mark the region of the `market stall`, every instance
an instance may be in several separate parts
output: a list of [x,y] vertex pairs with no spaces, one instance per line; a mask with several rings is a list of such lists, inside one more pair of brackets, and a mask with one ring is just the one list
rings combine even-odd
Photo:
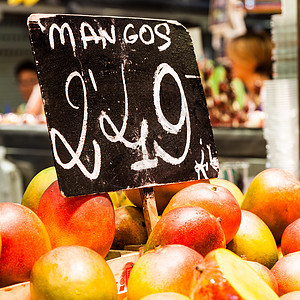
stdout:
[[[9,114],[0,115],[0,152],[21,172],[26,190],[21,205],[3,199],[0,204],[0,298],[5,300],[54,299],[87,299],[136,300],[179,299],[186,300],[217,299],[278,300],[280,296],[293,292],[300,293],[299,279],[300,273],[300,180],[283,168],[271,168],[276,161],[270,147],[283,149],[282,160],[294,158],[286,144],[277,138],[280,134],[286,137],[293,127],[282,127],[292,119],[298,121],[298,108],[293,107],[291,117],[282,110],[276,115],[258,105],[252,110],[243,101],[248,88],[236,89],[229,65],[221,63],[219,76],[209,76],[216,73],[209,69],[203,69],[195,56],[192,39],[185,27],[177,21],[157,19],[87,15],[83,14],[33,14],[28,19],[29,34],[40,87],[39,100],[43,95],[43,113],[38,116]],[[267,83],[266,100],[270,106],[270,95],[282,93]],[[241,2],[233,0],[227,2],[239,9]],[[254,11],[265,10],[260,4]],[[243,2],[251,10],[250,1]]]
[[[35,125],[20,124],[16,125],[9,125],[5,124],[0,126],[0,144],[6,147],[7,151],[7,158],[17,165],[23,175],[25,186],[26,187],[31,179],[40,171],[45,168],[53,165],[53,158],[47,128],[45,124]],[[247,172],[249,179],[265,168],[266,160],[266,143],[262,129],[254,128],[213,128],[214,137],[218,154],[221,164],[225,162],[245,162],[249,164]]]
[[53,165],[53,161],[47,129],[45,125],[6,125],[0,125],[0,144],[6,148],[6,155],[7,159],[14,163],[20,171],[22,175],[24,188],[25,189],[32,178],[40,171],[45,168]]

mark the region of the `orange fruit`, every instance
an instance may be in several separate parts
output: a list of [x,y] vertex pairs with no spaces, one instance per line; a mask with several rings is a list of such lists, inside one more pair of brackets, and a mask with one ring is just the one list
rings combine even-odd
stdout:
[[212,184],[222,186],[226,188],[232,193],[239,204],[241,206],[244,196],[243,192],[241,191],[239,187],[232,182],[228,180],[219,178],[212,178],[208,181]]
[[247,260],[259,262],[269,268],[270,268],[277,262],[278,258],[278,252],[276,243],[273,234],[267,226],[259,217],[248,211],[242,210],[242,219],[241,224],[237,233],[231,242],[227,246],[227,248],[243,258]]
[[273,266],[271,270],[277,281],[278,285],[278,293],[280,296],[287,293],[294,291],[300,291],[300,251],[294,252],[286,255],[279,259],[277,263]]
[[174,208],[190,206],[199,206],[206,210],[217,218],[221,218],[221,226],[224,232],[226,240],[226,244],[234,237],[240,225],[241,219],[241,210],[237,201],[231,192],[227,188],[209,183],[196,183],[181,190],[173,196],[163,213],[164,215]]
[[279,298],[273,290],[245,261],[228,249],[219,248],[210,252],[198,266],[196,270],[192,286],[193,286],[191,298],[195,300],[205,300],[214,299],[221,300],[236,299],[259,300],[274,300]]
[[56,170],[54,166],[53,166],[45,169],[44,169],[34,176],[33,178],[28,185],[23,195],[22,201],[21,204],[29,208],[35,212],[37,214],[38,210],[40,199],[42,195],[49,186],[53,182],[58,179],[57,178]]
[[73,197],[65,197],[61,194],[57,179],[49,186],[42,196],[39,205],[38,214],[45,226],[49,234],[50,240],[53,248],[65,245],[78,245],[87,247],[94,250],[104,257],[106,256],[113,242],[115,230],[115,222],[114,209],[111,201],[107,193]]
[[281,237],[284,230],[288,225],[300,217],[300,181],[292,174],[280,169],[266,169],[255,176],[255,177],[250,184],[245,194],[241,208],[250,211],[258,216],[265,222],[272,232],[276,240],[277,244],[280,244]]
[[104,258],[94,251],[88,248],[80,246],[61,246],[50,251],[41,257],[33,266],[30,279],[31,300],[58,300],[87,299],[91,300],[96,299],[117,300],[117,285],[113,274],[110,268]]
[[195,250],[204,256],[212,250],[221,247],[225,248],[226,245],[225,240],[225,236],[219,220],[204,209],[200,207],[179,207],[172,210],[162,216],[153,229],[148,239],[145,247],[145,251],[160,246],[171,244],[179,244],[187,246]]
[[51,246],[49,236],[43,223],[33,211],[21,204],[5,202],[0,204],[0,232],[2,239],[2,244],[0,262],[0,287],[1,287],[29,280],[31,270],[35,262],[44,254],[51,250]]
[[189,297],[193,276],[193,272],[197,264],[199,264],[203,259],[202,255],[190,248],[182,245],[166,245],[147,252],[139,258],[132,268],[129,278],[127,289],[127,296],[128,300],[139,300],[151,294],[166,292],[172,292],[181,294]]
[[299,218],[287,226],[284,231],[281,238],[281,250],[283,255],[285,255],[289,253],[300,251],[300,218]]

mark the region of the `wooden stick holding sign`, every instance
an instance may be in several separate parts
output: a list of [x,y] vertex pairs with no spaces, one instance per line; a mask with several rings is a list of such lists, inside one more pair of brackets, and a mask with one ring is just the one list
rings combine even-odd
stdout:
[[158,219],[153,189],[147,188],[165,184],[217,177],[219,166],[205,97],[190,35],[178,21],[149,19],[74,15],[31,15],[28,20],[30,38],[42,93],[45,113],[60,190],[67,197],[139,188],[143,194],[143,203],[148,233],[152,230]]
[[148,187],[150,188],[143,188],[139,190],[141,196],[143,208],[144,217],[147,231],[148,235],[149,236],[159,219],[158,214],[156,203],[155,195],[152,187]]

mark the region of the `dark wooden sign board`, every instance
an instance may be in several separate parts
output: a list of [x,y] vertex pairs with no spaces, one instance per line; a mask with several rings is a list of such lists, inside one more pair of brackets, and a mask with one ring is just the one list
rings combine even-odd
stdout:
[[208,178],[217,177],[219,169],[216,149],[202,85],[190,35],[182,25],[175,21],[132,18],[71,15],[31,15],[28,20],[28,25],[32,48],[42,93],[47,123],[60,189],[67,196],[74,196],[113,191]]

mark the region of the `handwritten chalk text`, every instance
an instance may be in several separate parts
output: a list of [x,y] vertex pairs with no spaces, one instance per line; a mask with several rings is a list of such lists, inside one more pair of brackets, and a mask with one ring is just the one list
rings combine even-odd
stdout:
[[[157,41],[157,47],[159,51],[164,51],[171,45],[170,28],[167,22],[157,24],[153,27],[147,24],[143,24],[138,28],[131,23],[127,24],[123,30],[122,39],[125,44],[134,44],[138,41],[140,41],[146,46],[155,44]],[[116,26],[111,24],[109,29],[104,29],[98,23],[96,27],[87,22],[82,22],[80,25],[80,40],[84,49],[87,49],[90,43],[98,45],[99,43],[104,50],[108,45],[112,45],[116,44],[117,40]],[[73,50],[74,56],[76,56],[76,43],[73,30],[69,24],[66,22],[60,26],[53,22],[49,28],[49,41],[51,49],[54,50],[57,39],[57,32],[59,37],[59,41],[62,45],[66,45],[66,38],[70,39],[70,43]]]
[[[105,111],[102,111],[98,119],[101,130],[106,139],[113,143],[119,142],[123,144],[126,148],[136,150],[141,153],[142,159],[132,164],[131,169],[136,171],[148,169],[157,167],[159,158],[168,163],[173,165],[177,165],[183,162],[187,155],[190,144],[191,134],[191,128],[189,112],[187,102],[181,81],[178,75],[174,69],[165,62],[158,66],[154,76],[153,98],[157,120],[168,134],[178,134],[181,130],[184,124],[186,125],[186,140],[183,153],[178,157],[173,157],[162,148],[156,140],[153,141],[155,156],[151,158],[146,146],[148,134],[148,121],[144,118],[140,125],[140,138],[136,141],[127,141],[124,137],[127,127],[127,122],[129,117],[128,104],[129,101],[127,93],[124,65],[121,65],[121,72],[124,94],[124,114],[121,129],[118,129]],[[56,162],[65,169],[69,169],[76,165],[86,177],[92,180],[97,178],[100,174],[101,162],[101,152],[100,145],[93,139],[94,155],[94,164],[93,171],[89,172],[83,164],[80,159],[85,144],[88,118],[88,98],[86,85],[82,75],[79,72],[75,71],[68,76],[65,86],[65,94],[68,105],[76,110],[80,108],[73,104],[69,96],[69,87],[72,80],[78,77],[82,85],[84,108],[81,133],[76,151],[74,151],[64,136],[56,128],[51,128],[50,133]],[[174,124],[170,123],[166,118],[161,108],[160,97],[161,81],[168,74],[172,76],[177,84],[181,95],[181,111],[178,123]],[[56,138],[59,138],[71,156],[71,160],[65,164],[60,158],[56,146]],[[90,79],[95,90],[99,89],[98,88],[92,72],[89,68],[88,72]],[[105,122],[112,128],[114,135],[108,134],[105,128]]]

